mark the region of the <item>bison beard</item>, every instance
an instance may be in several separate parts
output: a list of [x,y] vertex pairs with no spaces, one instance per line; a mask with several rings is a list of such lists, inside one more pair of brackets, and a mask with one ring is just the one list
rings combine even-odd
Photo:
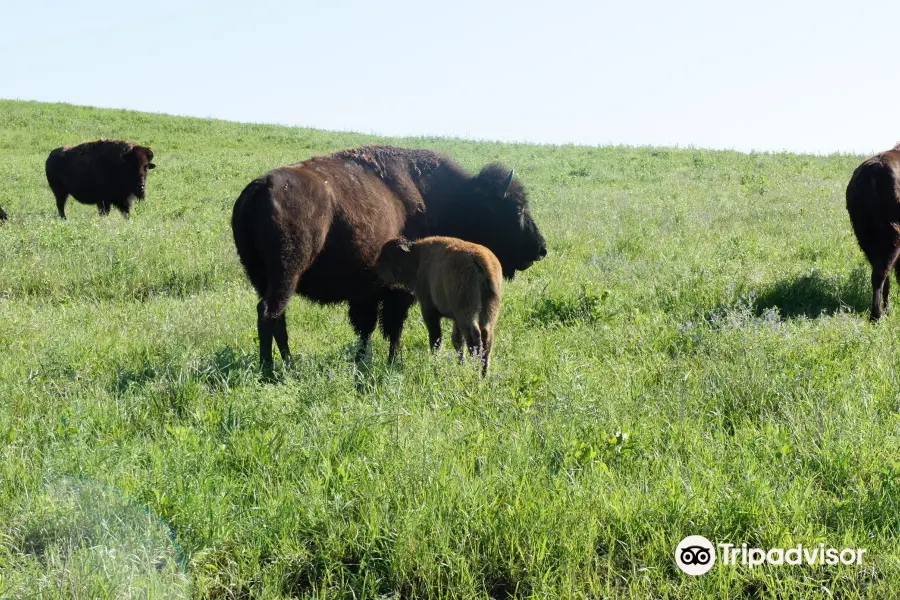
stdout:
[[66,219],[65,207],[69,194],[81,203],[97,205],[99,215],[106,215],[113,205],[128,218],[134,197],[140,200],[145,196],[147,172],[156,166],[151,162],[154,155],[150,148],[119,140],[98,140],[73,147],[61,147],[52,151],[47,159],[45,167],[48,183],[55,196],[58,211],[61,218]]
[[524,189],[509,170],[500,165],[489,165],[473,178],[452,161],[432,151],[375,146],[350,149],[277,169],[250,183],[236,201],[231,221],[237,252],[251,282],[261,299],[256,309],[262,368],[271,371],[273,339],[285,363],[290,361],[285,311],[294,292],[320,303],[349,302],[349,319],[360,339],[358,357],[366,353],[369,340],[380,320],[383,335],[390,341],[389,360],[397,357],[403,326],[414,299],[408,292],[384,287],[372,269],[383,244],[399,236],[413,240],[432,235],[456,237],[488,247],[500,261],[504,276],[510,278],[547,254],[545,240],[531,217]]
[[890,272],[897,268],[897,260],[900,253],[900,235],[898,229],[900,219],[900,143],[894,149],[877,155],[863,162],[854,172],[846,189],[846,205],[858,243],[872,267],[871,280],[873,295],[870,317],[874,322],[890,309]]

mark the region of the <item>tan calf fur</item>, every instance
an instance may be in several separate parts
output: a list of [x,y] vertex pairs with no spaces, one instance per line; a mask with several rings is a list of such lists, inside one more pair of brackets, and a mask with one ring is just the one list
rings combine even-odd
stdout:
[[400,238],[389,241],[383,247],[374,269],[385,283],[401,287],[413,293],[419,301],[432,349],[436,350],[441,344],[441,317],[454,320],[452,339],[454,346],[462,361],[464,341],[472,356],[479,356],[482,362],[482,376],[487,374],[496,322],[500,313],[502,288],[502,267],[496,256],[486,247],[459,239],[446,237],[427,237],[414,242]]

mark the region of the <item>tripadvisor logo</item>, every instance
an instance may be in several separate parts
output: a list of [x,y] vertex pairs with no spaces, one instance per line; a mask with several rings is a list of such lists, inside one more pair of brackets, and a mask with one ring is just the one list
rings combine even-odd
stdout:
[[713,545],[705,536],[693,535],[685,538],[679,543],[676,549],[675,556],[677,566],[686,574],[695,576],[707,573],[714,566],[716,559],[716,553]]
[[704,536],[691,535],[685,538],[678,544],[675,553],[676,565],[686,574],[695,576],[707,573],[715,563],[718,555],[721,564],[733,566],[741,565],[753,568],[763,565],[810,565],[835,566],[839,564],[848,565],[861,565],[865,548],[847,548],[841,549],[827,548],[823,542],[811,547],[800,544],[791,548],[774,548],[767,550],[759,548],[750,548],[745,544],[738,546],[728,543],[719,543],[716,547]]

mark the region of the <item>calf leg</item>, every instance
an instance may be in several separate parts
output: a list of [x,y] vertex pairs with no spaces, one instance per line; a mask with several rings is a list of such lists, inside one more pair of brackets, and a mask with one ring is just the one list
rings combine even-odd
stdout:
[[423,319],[429,335],[429,347],[433,352],[439,350],[442,342],[441,314],[429,300],[424,299],[420,302]]
[[400,342],[404,324],[410,308],[415,301],[415,297],[404,290],[386,289],[382,294],[381,318],[380,323],[384,337],[389,340],[389,353],[388,360],[392,363],[400,353]]
[[463,334],[470,356],[474,358],[476,357],[480,358],[482,355],[482,336],[480,328],[478,324],[473,322],[469,324],[462,329]]
[[376,328],[378,321],[378,298],[374,297],[364,301],[354,301],[349,303],[349,317],[351,324],[359,337],[359,345],[354,359],[358,362],[365,358],[367,353],[371,336]]
[[493,340],[493,329],[488,326],[482,328],[481,332],[482,334],[482,342],[483,346],[482,355],[482,376],[485,377],[488,371]]
[[457,354],[460,362],[463,362],[464,358],[463,338],[458,322],[454,321],[454,323],[451,337],[452,343]]

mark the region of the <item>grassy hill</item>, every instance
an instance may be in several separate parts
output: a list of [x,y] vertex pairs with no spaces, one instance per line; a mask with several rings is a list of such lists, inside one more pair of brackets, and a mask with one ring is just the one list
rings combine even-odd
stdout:
[[[0,101],[0,204],[11,216],[0,230],[0,597],[126,597],[128,588],[150,598],[599,597],[667,598],[710,597],[886,597],[899,587],[900,390],[900,318],[868,324],[868,269],[854,241],[843,204],[844,187],[860,156],[822,157],[644,148],[515,145],[442,139],[397,139],[46,104]],[[494,159],[514,167],[526,186],[551,254],[506,287],[492,376],[481,382],[475,366],[457,366],[447,350],[431,358],[419,314],[409,320],[402,364],[386,365],[386,343],[378,338],[370,364],[355,370],[346,309],[293,300],[287,318],[297,365],[274,383],[261,382],[256,372],[255,299],[236,258],[229,225],[231,206],[245,183],[274,167],[340,148],[376,141],[440,149],[473,170]],[[69,222],[58,219],[42,166],[51,148],[100,137],[122,137],[153,146],[157,166],[130,222],[69,200]],[[676,570],[675,545],[688,534],[764,548],[819,544],[867,548],[863,567],[724,567],[693,579]]]

